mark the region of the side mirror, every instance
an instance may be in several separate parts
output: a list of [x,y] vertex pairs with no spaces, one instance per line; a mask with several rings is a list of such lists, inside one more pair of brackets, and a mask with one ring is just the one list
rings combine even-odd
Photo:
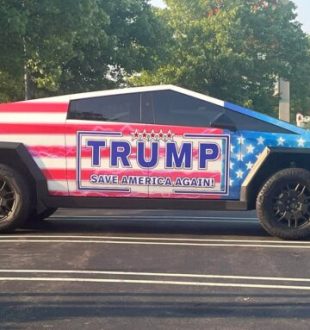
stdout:
[[210,122],[210,126],[213,128],[218,128],[227,129],[232,131],[236,131],[237,130],[236,126],[232,120],[224,113],[220,113],[215,119]]

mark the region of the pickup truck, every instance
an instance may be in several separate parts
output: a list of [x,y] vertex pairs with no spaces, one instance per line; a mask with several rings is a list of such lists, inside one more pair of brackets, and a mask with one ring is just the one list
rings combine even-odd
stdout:
[[302,239],[310,236],[310,132],[296,126],[248,109],[182,88],[170,85],[155,86],[93,92],[4,104],[0,104],[0,231],[4,232],[16,229],[29,221],[39,221],[52,214],[58,208],[112,208],[238,210],[256,209],[261,225],[270,234],[285,239]]

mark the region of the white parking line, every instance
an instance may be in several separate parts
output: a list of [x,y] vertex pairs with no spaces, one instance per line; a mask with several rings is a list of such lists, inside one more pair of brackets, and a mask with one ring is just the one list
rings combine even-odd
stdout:
[[205,238],[201,239],[197,238],[186,238],[164,237],[157,237],[133,236],[135,237],[129,236],[102,236],[80,235],[0,235],[0,242],[3,238],[7,239],[16,238],[24,239],[22,238],[46,238],[77,239],[85,239],[86,241],[89,239],[96,240],[100,239],[111,240],[131,240],[138,241],[142,240],[149,241],[173,241],[180,242],[178,241],[185,242],[218,242],[241,243],[260,243],[285,244],[302,244],[300,245],[309,244],[310,246],[310,241],[294,241],[272,240],[251,240],[229,239],[211,239]]
[[91,243],[98,244],[108,244],[131,245],[170,246],[176,246],[207,247],[236,247],[259,248],[257,247],[266,248],[291,249],[310,249],[310,245],[281,245],[259,244],[246,244],[224,243],[196,243],[162,242],[147,242],[139,241],[135,242],[131,241],[105,240],[73,240],[57,239],[53,240],[31,239],[0,239],[0,243],[70,243],[68,244],[76,243],[87,244]]
[[218,279],[250,280],[264,281],[268,281],[295,282],[310,282],[310,278],[301,278],[279,277],[250,276],[224,275],[199,274],[175,273],[164,273],[142,272],[135,272],[113,271],[104,271],[82,270],[54,270],[22,269],[0,269],[0,273],[15,273],[24,274],[28,273],[35,274],[75,274],[98,275],[119,275],[130,276],[153,277],[170,277],[193,278],[199,278],[203,279],[207,278]]
[[48,277],[0,277],[0,281],[28,281],[39,282],[43,281],[48,282],[72,282],[95,283],[111,283],[134,284],[143,284],[181,286],[197,286],[201,287],[205,286],[212,287],[220,287],[243,288],[269,289],[288,290],[297,290],[310,291],[310,286],[302,286],[280,285],[254,284],[232,283],[201,282],[177,281],[150,280],[139,280],[117,279],[106,279],[84,278],[52,277],[54,278]]

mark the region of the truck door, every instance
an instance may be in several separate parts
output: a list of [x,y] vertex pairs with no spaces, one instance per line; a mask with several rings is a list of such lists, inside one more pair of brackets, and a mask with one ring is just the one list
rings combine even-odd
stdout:
[[137,148],[135,134],[144,130],[140,122],[140,93],[130,93],[114,95],[77,99],[70,102],[68,117],[66,122],[67,128],[66,140],[67,154],[67,172],[69,195],[74,196],[119,197],[148,197],[148,183],[138,178],[148,178],[148,169],[138,166],[137,159]]
[[231,138],[236,134],[229,130],[210,126],[212,119],[217,118],[224,109],[220,106],[197,98],[174,91],[165,90],[149,93],[144,93],[143,98],[151,99],[154,123],[151,132],[151,145],[152,155],[158,149],[159,159],[149,170],[150,179],[149,198],[208,199],[229,199],[230,144]]

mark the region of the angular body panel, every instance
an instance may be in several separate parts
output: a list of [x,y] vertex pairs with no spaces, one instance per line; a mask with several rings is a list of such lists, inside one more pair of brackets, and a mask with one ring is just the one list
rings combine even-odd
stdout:
[[295,126],[247,109],[174,86],[155,86],[151,87],[79,94],[31,101],[0,105],[0,142],[16,142],[23,143],[46,178],[49,195],[75,197],[182,199],[239,200],[242,184],[265,148],[275,147],[298,148],[310,148],[309,132]]

